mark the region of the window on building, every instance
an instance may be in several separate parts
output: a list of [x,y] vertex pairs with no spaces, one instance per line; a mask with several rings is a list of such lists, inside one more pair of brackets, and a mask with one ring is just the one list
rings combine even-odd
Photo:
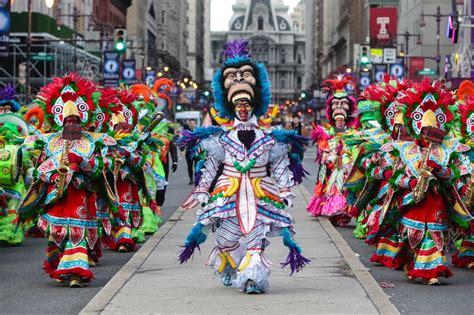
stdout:
[[286,62],[286,53],[282,52],[281,55],[281,56],[280,60],[281,64],[285,64]]
[[282,89],[286,89],[286,81],[285,79],[281,79],[280,82],[280,88]]
[[258,30],[263,30],[264,20],[262,16],[259,16],[258,19]]
[[165,12],[166,14],[165,10],[162,10],[161,19],[162,24],[165,24]]
[[299,54],[297,56],[297,63],[300,64],[302,63],[302,56],[303,55]]
[[303,77],[299,76],[297,78],[297,89],[301,89],[302,87],[302,78]]

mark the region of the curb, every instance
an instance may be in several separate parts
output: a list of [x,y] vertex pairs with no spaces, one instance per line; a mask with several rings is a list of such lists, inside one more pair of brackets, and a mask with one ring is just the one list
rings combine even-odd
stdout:
[[[354,252],[328,219],[324,217],[318,217],[318,221],[326,232],[350,267],[355,276],[366,292],[368,296],[380,314],[401,314],[398,310],[391,302],[389,298],[378,284],[365,266],[361,262]],[[308,190],[303,186],[299,184],[298,188],[301,192],[304,199],[308,202],[310,198]]]
[[114,276],[93,298],[79,313],[84,315],[93,314],[100,314],[119,291],[141,266],[152,252],[173,228],[184,214],[186,210],[180,207],[176,211],[166,223],[160,227],[158,231],[143,244],[143,245],[130,259]]

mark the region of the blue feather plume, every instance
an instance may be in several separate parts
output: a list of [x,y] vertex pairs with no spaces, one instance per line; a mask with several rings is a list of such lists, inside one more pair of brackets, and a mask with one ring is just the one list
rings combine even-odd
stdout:
[[310,263],[312,261],[302,256],[301,252],[302,252],[301,248],[293,239],[289,228],[285,227],[281,231],[280,235],[282,236],[284,245],[288,247],[290,251],[285,262],[281,263],[282,267],[290,266],[291,271],[290,275],[303,269],[303,267]]
[[300,153],[304,152],[304,147],[308,145],[310,140],[306,137],[298,135],[296,131],[294,130],[274,129],[271,134],[277,141],[282,142],[288,144],[290,144],[292,148],[292,152],[295,152]]
[[189,233],[186,239],[184,246],[181,246],[184,248],[181,252],[179,256],[179,260],[181,264],[187,262],[193,255],[196,248],[200,250],[199,245],[205,242],[206,238],[207,238],[206,234],[201,231],[204,225],[198,222],[194,226]]
[[271,85],[265,65],[262,63],[257,63],[256,68],[257,66],[258,72],[258,76],[260,84],[260,100],[257,100],[260,102],[260,106],[255,108],[255,115],[258,117],[266,115],[269,106],[271,102]]
[[180,138],[176,140],[175,144],[181,149],[187,148],[188,150],[192,151],[193,156],[197,149],[197,145],[204,140],[217,133],[223,130],[222,128],[217,126],[210,126],[208,127],[199,127],[192,131],[187,130],[183,130],[182,134]]

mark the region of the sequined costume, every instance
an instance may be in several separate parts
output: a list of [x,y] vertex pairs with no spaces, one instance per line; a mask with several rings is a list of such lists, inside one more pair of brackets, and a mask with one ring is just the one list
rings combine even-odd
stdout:
[[209,257],[208,264],[222,280],[225,286],[231,285],[247,293],[262,293],[267,290],[270,265],[265,255],[265,249],[268,245],[267,237],[281,236],[290,253],[284,265],[290,265],[292,272],[298,271],[309,261],[301,255],[301,249],[292,238],[294,221],[291,215],[286,209],[292,202],[294,195],[291,191],[291,187],[300,182],[304,174],[300,165],[290,150],[301,150],[306,140],[292,131],[286,131],[269,127],[271,120],[259,118],[266,115],[270,99],[270,84],[264,65],[253,61],[246,49],[247,41],[236,41],[227,43],[225,52],[226,58],[223,68],[216,73],[213,82],[214,95],[216,100],[215,107],[212,112],[220,127],[199,128],[193,132],[185,132],[179,142],[193,152],[200,151],[205,158],[198,173],[198,184],[183,205],[184,209],[204,204],[197,212],[197,221],[187,238],[180,259],[181,263],[187,261],[192,255],[195,248],[206,239],[206,235],[210,230],[215,231],[216,245]]

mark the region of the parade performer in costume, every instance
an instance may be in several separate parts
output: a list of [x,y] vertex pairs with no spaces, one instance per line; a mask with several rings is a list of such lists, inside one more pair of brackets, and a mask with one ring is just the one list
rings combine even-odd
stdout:
[[132,85],[130,91],[138,97],[132,104],[139,114],[139,119],[137,124],[134,129],[134,133],[141,134],[141,138],[138,142],[141,150],[144,163],[144,182],[147,191],[143,190],[141,196],[143,212],[143,223],[139,230],[136,230],[135,235],[144,239],[144,234],[153,234],[158,230],[158,226],[162,221],[161,216],[161,206],[157,204],[157,191],[164,190],[168,184],[164,167],[161,158],[162,152],[167,150],[167,140],[161,133],[166,130],[167,123],[163,121],[164,116],[162,111],[166,106],[170,106],[171,100],[167,94],[173,83],[168,79],[160,79],[156,81],[153,89],[143,84]]
[[[457,92],[459,103],[459,109],[461,116],[461,128],[462,142],[470,146],[470,150],[463,156],[465,163],[461,164],[466,166],[466,170],[460,172],[466,175],[462,176],[457,184],[458,191],[467,210],[474,216],[474,154],[474,84],[469,81],[465,81],[460,86]],[[474,268],[474,221],[471,220],[468,227],[465,228],[464,236],[461,241],[460,248],[453,254],[452,263],[456,266],[461,267]]]
[[89,269],[89,250],[93,248],[98,238],[95,194],[98,184],[103,185],[103,171],[111,162],[101,154],[110,146],[116,145],[115,140],[105,134],[89,132],[94,104],[90,96],[97,90],[92,82],[81,78],[73,73],[62,78],[55,78],[53,82],[42,88],[35,101],[39,104],[53,133],[30,136],[25,140],[25,144],[43,148],[38,167],[35,171],[35,180],[20,208],[20,218],[25,221],[39,214],[38,226],[48,237],[47,258],[44,264],[45,271],[53,278],[61,282],[66,281],[72,287],[81,286],[95,277]]
[[354,153],[354,165],[343,186],[348,191],[347,206],[346,213],[352,213],[357,216],[356,221],[356,226],[353,233],[356,238],[365,238],[367,233],[366,223],[367,213],[367,203],[370,199],[370,195],[374,192],[372,185],[365,174],[366,163],[365,162],[371,155],[374,149],[374,143],[378,143],[384,135],[376,118],[376,114],[379,109],[380,103],[371,99],[367,92],[371,86],[369,86],[364,91],[358,100],[357,106],[359,117],[360,126],[358,130],[354,130],[344,134],[343,139],[347,147],[351,148]]
[[[141,134],[132,132],[137,125],[138,113],[132,104],[137,99],[137,95],[132,94],[127,90],[120,90],[118,94],[117,102],[111,108],[111,118],[109,125],[114,138],[117,142],[117,146],[113,148],[111,152],[114,162],[113,171],[113,181],[112,186],[115,188],[119,204],[119,212],[114,215],[114,222],[112,230],[112,237],[113,241],[107,243],[110,248],[122,252],[134,251],[136,242],[144,242],[144,234],[140,229],[143,222],[143,216],[142,199],[148,204],[154,208],[156,208],[154,201],[150,197],[145,179],[144,172],[146,165],[146,157],[150,151],[144,148],[142,141],[140,140]],[[147,197],[141,199],[142,194]]]
[[414,140],[408,133],[403,116],[403,104],[399,103],[397,98],[401,98],[405,95],[405,91],[413,84],[409,81],[389,80],[383,85],[370,87],[366,91],[370,98],[379,102],[380,106],[375,115],[385,136],[378,144],[372,155],[365,160],[366,173],[371,189],[375,194],[368,205],[366,223],[368,231],[366,243],[376,246],[376,252],[372,255],[371,260],[390,268],[401,268],[405,262],[404,254],[405,254],[403,243],[398,234],[398,223],[399,215],[396,194],[398,189],[390,185],[390,180],[394,172],[402,168],[403,164],[399,157],[388,152],[381,151],[381,146],[385,143]]
[[292,273],[298,271],[309,261],[301,255],[301,249],[293,239],[293,217],[284,209],[292,204],[293,194],[290,189],[293,185],[300,183],[303,175],[301,165],[295,165],[289,157],[289,149],[303,149],[306,140],[295,132],[269,128],[271,120],[260,119],[266,114],[270,101],[270,84],[265,66],[252,60],[245,39],[227,43],[224,53],[226,58],[223,68],[216,72],[212,84],[215,100],[215,109],[212,109],[212,114],[221,127],[198,128],[193,132],[184,132],[179,143],[193,151],[199,150],[206,157],[198,175],[198,185],[183,204],[183,208],[191,208],[200,204],[204,205],[197,213],[197,221],[187,238],[180,256],[181,264],[190,259],[194,251],[206,238],[207,233],[211,230],[216,233],[216,246],[210,254],[208,264],[222,280],[224,285],[233,286],[247,293],[261,293],[267,290],[270,265],[263,251],[268,245],[267,236],[281,236],[285,245],[289,247],[290,253],[287,260],[283,265],[290,265]]
[[27,151],[22,149],[18,144],[21,144],[20,138],[29,134],[29,129],[27,124],[16,112],[21,108],[15,97],[15,89],[9,84],[0,89],[0,162],[2,171],[0,174],[0,241],[9,245],[20,245],[23,241],[24,237],[22,228],[18,226],[18,207],[26,192],[25,181],[28,169],[31,165]]
[[[421,278],[425,284],[439,284],[439,277],[451,277],[452,273],[447,264],[445,255],[449,229],[456,226],[456,218],[470,218],[469,214],[462,211],[451,197],[459,171],[457,170],[455,156],[468,150],[469,147],[455,140],[446,140],[445,137],[449,130],[453,120],[453,116],[448,107],[456,102],[452,92],[442,89],[439,81],[432,84],[426,79],[417,86],[405,91],[406,95],[399,100],[404,106],[406,125],[417,141],[401,141],[388,143],[382,147],[382,151],[387,152],[400,157],[404,167],[394,171],[390,179],[391,183],[402,190],[398,197],[398,208],[401,214],[399,222],[400,237],[404,240],[404,245],[411,255],[407,255],[405,270],[406,274],[409,279]],[[454,211],[453,215],[448,215],[449,208]]]
[[347,207],[346,192],[343,187],[344,182],[352,168],[354,160],[343,140],[342,135],[352,128],[357,127],[357,119],[353,116],[356,109],[356,101],[354,97],[350,96],[346,90],[347,85],[352,85],[355,90],[355,83],[351,77],[339,75],[336,79],[323,81],[324,89],[331,94],[326,102],[326,114],[329,125],[327,129],[317,125],[313,130],[311,137],[317,144],[318,148],[317,159],[316,161],[319,165],[317,180],[314,190],[314,194],[309,203],[306,209],[314,216],[325,216],[330,217],[333,224],[338,225],[343,225],[350,221],[352,214],[346,212]]

